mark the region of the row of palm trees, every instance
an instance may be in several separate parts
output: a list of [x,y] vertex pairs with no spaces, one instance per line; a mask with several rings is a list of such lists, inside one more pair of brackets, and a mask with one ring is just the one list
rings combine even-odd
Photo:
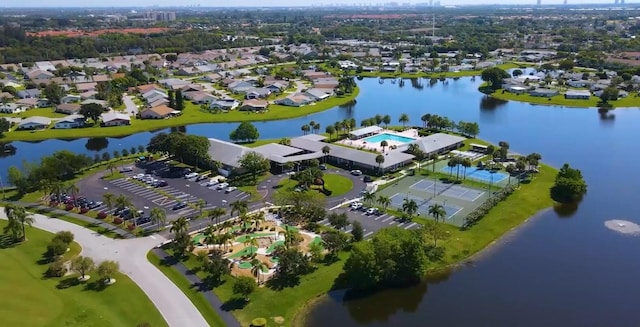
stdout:
[[466,169],[472,166],[472,162],[471,159],[467,158],[453,157],[447,163],[447,165],[450,169],[450,176],[452,176],[454,166],[455,168],[456,166],[456,180],[459,179],[460,168],[463,167],[463,176],[465,180],[466,178]]
[[[128,197],[122,194],[116,196],[112,193],[108,192],[105,192],[102,198],[105,205],[110,211],[114,208],[128,208],[131,213],[132,218],[134,222],[134,227],[137,223],[135,222],[140,215],[137,208],[133,204],[131,198]],[[166,222],[167,215],[166,210],[160,207],[155,207],[150,210],[149,215],[151,222],[156,225],[156,228],[163,226]]]
[[[369,206],[373,205],[375,203],[379,204],[385,211],[390,206],[392,202],[390,198],[381,194],[377,197],[372,192],[367,192],[363,194],[363,202]],[[415,200],[405,198],[402,205],[402,211],[407,214],[411,218],[418,211],[419,207]],[[446,216],[446,212],[443,206],[439,204],[433,204],[429,206],[428,213],[437,221],[444,218]]]

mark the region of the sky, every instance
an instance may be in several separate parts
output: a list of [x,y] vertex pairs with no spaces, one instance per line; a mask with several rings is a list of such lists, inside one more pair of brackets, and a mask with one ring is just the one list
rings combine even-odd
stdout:
[[[110,0],[108,1],[100,0],[24,0],[18,1],[2,0],[6,4],[0,4],[0,15],[2,7],[114,7],[171,6],[181,5],[180,6],[199,5],[208,7],[219,6],[292,6],[340,4],[374,4],[394,1],[400,3],[425,3],[430,0],[314,0],[238,0],[234,1],[222,0],[184,0],[180,1],[170,0]],[[535,4],[536,0],[440,0],[441,5],[484,4]],[[568,4],[609,3],[613,3],[615,0],[568,0]],[[564,0],[542,0],[542,4],[561,4]],[[638,3],[639,0],[627,0],[626,3]]]

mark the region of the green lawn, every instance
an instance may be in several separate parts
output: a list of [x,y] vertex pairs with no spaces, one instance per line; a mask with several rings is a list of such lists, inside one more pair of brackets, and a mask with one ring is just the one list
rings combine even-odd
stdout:
[[31,109],[21,113],[14,114],[0,113],[0,117],[12,117],[25,118],[35,116],[39,116],[53,118],[62,118],[68,115],[54,112],[52,107],[46,107],[44,108],[37,108]]
[[[598,107],[598,103],[600,98],[593,96],[588,100],[572,99],[565,99],[563,94],[554,96],[550,98],[544,97],[537,97],[526,94],[516,94],[500,89],[490,94],[491,97],[502,100],[508,100],[524,102],[536,104],[553,105],[572,107],[582,107],[587,108]],[[640,107],[640,97],[630,95],[627,97],[614,101],[610,101],[610,104],[615,108],[636,107]]]
[[326,188],[332,191],[331,197],[343,195],[350,191],[353,187],[353,182],[348,178],[340,175],[334,174],[325,174],[323,178],[325,182],[325,188]]
[[[42,277],[48,266],[37,262],[41,259],[52,234],[27,226],[28,241],[12,247],[0,247],[0,295],[0,314],[3,326],[135,326],[140,323],[147,322],[152,326],[167,326],[157,309],[141,290],[126,276],[120,273],[116,277],[117,283],[102,290],[95,288],[96,275],[94,271],[89,274],[95,276],[86,284],[74,285],[77,275],[46,279]],[[67,256],[75,255],[80,251],[79,246],[73,245]],[[7,221],[0,221],[0,227],[4,227]],[[57,287],[65,285],[69,287],[61,289]]]
[[359,87],[353,93],[342,97],[338,96],[327,99],[316,104],[297,108],[278,105],[271,105],[267,113],[256,113],[234,110],[227,113],[214,114],[200,110],[200,106],[187,102],[181,116],[170,119],[147,120],[131,119],[131,125],[126,126],[104,127],[95,126],[77,129],[48,129],[40,131],[11,131],[4,134],[3,141],[32,140],[41,140],[55,138],[109,137],[129,135],[141,132],[175,126],[179,126],[200,123],[258,121],[279,120],[303,116],[326,110],[346,103],[356,98],[359,93]]
[[[400,78],[439,78],[443,77],[446,78],[461,77],[478,76],[482,74],[482,70],[467,70],[469,71],[446,72],[421,72],[411,73],[389,72],[363,72],[356,75],[364,77]],[[519,67],[523,65],[521,65],[514,63],[507,63],[496,66],[505,70]]]

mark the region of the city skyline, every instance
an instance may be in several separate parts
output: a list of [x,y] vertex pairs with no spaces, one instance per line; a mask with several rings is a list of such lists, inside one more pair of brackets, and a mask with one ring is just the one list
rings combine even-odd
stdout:
[[[24,0],[20,2],[13,2],[7,5],[0,6],[0,8],[11,8],[28,7],[35,8],[40,7],[44,8],[67,7],[140,7],[151,6],[176,7],[176,2],[172,0],[137,0],[133,6],[130,0],[114,0],[107,2],[95,0],[66,0],[61,3],[41,0]],[[428,4],[428,0],[371,1],[347,0],[275,0],[269,1],[268,6],[264,1],[258,0],[241,0],[233,3],[232,7],[260,7],[271,6],[276,7],[289,6],[336,5],[350,5],[369,4],[374,5],[392,2],[400,4]],[[199,0],[189,0],[182,2],[181,6],[194,6],[199,5],[203,7],[230,7],[229,2],[216,1],[215,3]],[[485,5],[536,5],[537,0],[490,0],[483,3]],[[460,5],[479,5],[478,0],[440,0],[441,6]],[[614,4],[619,2],[612,0],[607,1],[597,0],[568,0],[567,3],[572,5],[583,4]],[[560,5],[566,2],[564,0],[541,0],[541,5]],[[628,0],[623,2],[627,4],[639,3],[638,0],[630,1]]]

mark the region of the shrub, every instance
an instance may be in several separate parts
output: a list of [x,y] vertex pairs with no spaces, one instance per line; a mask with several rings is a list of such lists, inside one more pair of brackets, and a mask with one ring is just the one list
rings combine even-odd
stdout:
[[107,217],[107,213],[105,212],[99,212],[97,216],[98,219],[105,219]]
[[127,225],[127,229],[131,231],[133,231],[135,229],[135,225],[131,223],[130,223]]
[[74,205],[72,204],[66,204],[65,209],[66,211],[70,211],[74,209]]
[[251,326],[254,327],[262,327],[266,326],[267,322],[268,321],[264,318],[256,318],[251,321]]
[[83,214],[88,212],[89,210],[89,208],[83,207],[80,209],[80,213]]
[[494,196],[490,198],[473,211],[468,214],[463,225],[461,226],[461,230],[465,230],[468,229],[479,222],[490,210],[492,208],[500,202],[505,200],[510,195],[516,190],[510,185],[508,185],[499,192],[497,192]]
[[61,231],[57,233],[56,233],[52,240],[52,241],[59,240],[63,242],[68,245],[72,243],[74,239],[74,235],[72,232],[68,231]]
[[56,260],[52,263],[50,265],[45,273],[46,277],[62,277],[66,274],[67,270],[67,269],[62,259],[57,259],[59,260]]
[[50,201],[49,204],[50,207],[57,207],[59,204],[59,202],[55,201]]
[[60,239],[56,239],[54,238],[47,246],[47,254],[50,256],[59,256],[65,253],[68,247],[68,244],[64,242]]
[[113,223],[117,225],[118,225],[122,224],[123,220],[122,218],[118,217],[117,217],[113,219]]

